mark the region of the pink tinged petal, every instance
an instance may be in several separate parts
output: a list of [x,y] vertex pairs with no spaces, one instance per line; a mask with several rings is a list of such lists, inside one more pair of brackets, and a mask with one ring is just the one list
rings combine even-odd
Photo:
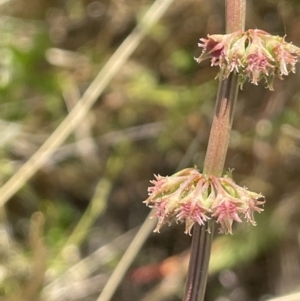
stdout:
[[231,59],[229,69],[229,73],[234,71],[239,72],[239,69],[243,67],[243,64],[241,60],[238,56],[234,54]]
[[300,55],[300,49],[290,43],[285,42],[283,38],[276,37],[278,39],[274,38],[267,42],[267,47],[273,52],[277,62],[279,65],[279,77],[282,75],[288,75],[289,72],[295,72],[295,64],[296,64],[298,60],[298,56]]
[[229,65],[229,72],[230,72],[234,71],[239,72],[240,68],[243,68],[244,66],[243,61],[245,54],[245,48],[246,40],[249,38],[245,35],[243,36],[235,42],[229,51],[227,60]]
[[256,199],[252,198],[249,199],[248,203],[248,207],[245,213],[245,217],[247,221],[247,222],[251,222],[255,227],[256,223],[254,217],[254,213],[255,211],[259,213],[260,213],[265,210],[264,209],[257,206],[263,205],[265,202],[265,200],[263,196],[261,195],[260,197]]
[[223,45],[224,36],[222,35],[211,35],[213,36],[208,35],[208,39],[201,38],[200,41],[203,43],[198,43],[198,47],[203,48],[203,52],[209,53],[212,56],[216,56],[214,57],[220,56],[224,49],[224,43]]
[[171,224],[171,220],[174,215],[174,212],[171,211],[167,208],[168,202],[167,200],[159,203],[156,203],[152,206],[149,207],[152,208],[156,209],[156,212],[150,217],[151,219],[157,217],[158,219],[157,225],[154,231],[159,233],[160,229],[161,228],[163,224],[168,223],[169,225]]
[[159,175],[154,175],[155,179],[156,180],[150,180],[150,183],[154,185],[153,187],[149,187],[148,190],[148,194],[151,195],[153,193],[160,191],[165,183],[167,182],[167,180],[166,178]]
[[191,235],[191,230],[194,224],[194,223],[198,223],[201,227],[202,224],[203,226],[206,221],[210,219],[206,214],[205,214],[207,210],[203,209],[199,205],[195,200],[194,202],[190,202],[182,204],[181,205],[180,209],[180,213],[176,215],[176,217],[179,221],[181,220],[185,220],[186,224],[186,226],[185,233]]
[[238,208],[236,204],[230,201],[226,200],[223,201],[223,202],[216,207],[215,212],[211,215],[217,218],[217,223],[220,223],[221,227],[220,228],[220,232],[228,234],[226,233],[232,234],[232,225],[233,221],[242,222],[238,214]]
[[293,72],[294,74],[295,70],[295,65],[297,61],[297,56],[285,50],[283,46],[282,46],[274,52],[277,54],[279,63],[280,65],[280,75],[288,75],[289,71]]
[[182,183],[191,177],[189,176],[179,176],[163,177],[159,175],[155,175],[156,180],[151,180],[150,183],[151,183],[155,186],[148,188],[148,193],[149,197],[148,198],[145,202],[147,204],[163,196],[171,193],[175,191],[180,185]]
[[200,57],[194,59],[198,62],[199,63],[209,58],[212,58],[211,62],[211,66],[216,66],[221,65],[221,62],[224,56],[224,45],[222,41],[224,39],[222,35],[216,35],[212,36],[208,36],[208,39],[200,39],[201,43],[198,44],[199,47],[204,49]]
[[206,51],[213,57],[218,57],[222,55],[224,50],[224,45],[222,43],[214,41],[215,40],[209,40],[206,47]]
[[166,214],[165,210],[166,202],[160,202],[162,203],[157,203],[153,206],[151,206],[151,208],[155,208],[157,210],[154,214],[154,215],[150,217],[151,219],[156,217],[158,218],[158,222],[156,228],[155,227],[154,232],[158,232],[158,234],[161,227],[165,222],[166,218]]
[[269,61],[267,57],[260,51],[257,51],[259,52],[249,54],[247,57],[247,65],[246,72],[251,79],[253,84],[258,84],[258,82],[262,77],[264,75],[268,76],[270,72],[274,69],[274,67]]
[[253,225],[257,225],[254,219],[254,211],[259,212],[259,213],[263,211],[263,209],[259,207],[265,203],[265,199],[263,195],[253,192],[247,190],[247,188],[243,188],[237,185],[232,179],[228,178],[226,178],[222,179],[223,184],[224,183],[231,186],[237,193],[239,197],[242,202],[240,209],[244,214],[247,221],[247,222],[251,222]]

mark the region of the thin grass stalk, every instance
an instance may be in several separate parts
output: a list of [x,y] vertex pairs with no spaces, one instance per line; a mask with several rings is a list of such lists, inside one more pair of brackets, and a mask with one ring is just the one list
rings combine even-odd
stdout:
[[[221,76],[211,131],[205,160],[203,174],[210,175],[221,176],[223,170],[229,142],[231,128],[233,120],[234,110],[238,92],[238,79],[237,74],[232,73],[228,78],[223,80]],[[203,226],[195,225],[194,228],[190,259],[187,277],[186,290],[182,301],[203,301],[205,293],[208,273],[209,262],[213,237],[214,222],[210,221],[207,225]],[[246,4],[245,0],[226,0],[226,32],[229,33],[239,30],[244,30]]]
[[150,212],[146,220],[141,227],[131,243],[115,269],[109,279],[101,293],[96,301],[109,301],[115,292],[117,287],[123,278],[129,267],[147,238],[152,231],[155,225],[155,220],[150,218],[154,212]]

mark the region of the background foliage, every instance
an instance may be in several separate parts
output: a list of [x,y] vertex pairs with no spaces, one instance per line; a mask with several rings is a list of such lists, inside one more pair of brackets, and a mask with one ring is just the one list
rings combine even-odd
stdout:
[[[174,173],[177,168],[196,165],[201,170],[206,150],[218,82],[214,80],[217,70],[209,66],[209,62],[198,65],[192,57],[199,55],[198,39],[209,34],[224,32],[224,1],[185,0],[174,2],[162,19],[156,24],[131,57],[119,71],[83,121],[77,125],[75,131],[28,183],[0,210],[0,301],[65,300],[95,300],[124,251],[149,212],[142,202],[147,196],[147,187],[154,174],[168,175]],[[35,152],[75,105],[107,60],[129,34],[153,2],[146,0],[61,1],[29,0],[2,1],[0,8],[0,81],[1,101],[0,105],[1,157],[0,181],[3,185]],[[234,177],[237,182],[265,195],[267,200],[264,213],[256,217],[259,224],[255,228],[237,224],[234,237],[217,235],[214,242],[207,293],[207,301],[238,301],[265,300],[269,297],[300,290],[300,155],[300,74],[298,66],[296,73],[283,81],[275,81],[275,92],[270,92],[263,87],[246,84],[240,94],[225,168],[234,168]],[[114,296],[113,300],[181,300],[187,261],[187,252],[192,238],[183,234],[183,224],[162,228],[161,234],[152,234],[149,238]],[[296,45],[300,46],[300,2],[291,0],[247,1],[247,28],[259,28],[273,34],[284,35]]]

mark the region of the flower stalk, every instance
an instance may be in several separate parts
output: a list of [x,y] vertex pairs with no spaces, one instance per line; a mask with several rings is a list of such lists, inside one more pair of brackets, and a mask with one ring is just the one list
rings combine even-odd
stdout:
[[[228,79],[224,79],[220,78],[219,89],[217,97],[214,116],[204,166],[204,172],[208,174],[213,174],[217,176],[221,175],[223,170],[229,141],[229,137],[232,124],[235,103],[237,98],[238,84],[237,75],[233,73]],[[186,289],[183,297],[183,301],[203,301],[205,293],[206,287],[213,234],[214,222],[210,221],[207,227],[205,226],[195,225],[193,235],[190,258],[187,276]],[[244,31],[245,27],[246,4],[246,0],[226,0],[226,33],[231,33],[240,30]],[[214,152],[218,159],[210,154],[210,150]]]

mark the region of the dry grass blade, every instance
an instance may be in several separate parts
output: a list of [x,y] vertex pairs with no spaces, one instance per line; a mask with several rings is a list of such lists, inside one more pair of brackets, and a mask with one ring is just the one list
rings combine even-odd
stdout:
[[[83,162],[85,164],[90,167],[101,164],[97,155],[97,146],[91,134],[92,132],[90,121],[91,119],[85,118],[81,123],[77,124],[74,133],[77,141],[76,145],[76,149],[79,156]],[[61,87],[63,96],[66,103],[67,109],[68,107],[69,112],[75,107],[78,102],[80,98],[80,93],[79,88],[76,83],[71,74],[62,74],[62,80]],[[86,140],[84,144],[78,142],[78,141]]]
[[44,224],[45,222],[43,214],[40,212],[35,212],[31,218],[29,238],[31,247],[33,254],[33,260],[31,276],[29,278],[26,283],[21,286],[19,290],[15,292],[11,299],[17,301],[29,301],[34,299],[34,297],[43,285],[46,270],[47,256],[47,251],[43,239]]
[[[108,281],[105,286],[97,301],[109,301],[113,295],[116,289],[126,272],[127,272],[128,268],[139,251],[141,247],[149,235],[151,231],[153,231],[156,221],[152,219],[147,218],[143,224],[139,231],[136,235],[128,248]],[[154,215],[152,211],[148,216]]]
[[167,0],[161,1],[157,0],[148,11],[142,20],[120,46],[105,65],[91,84],[82,97],[70,113],[46,141],[37,151],[3,186],[0,191],[0,206],[4,205],[35,173],[51,156],[57,148],[61,145],[74,129],[78,123],[80,123],[114,76],[115,76],[120,68],[134,51],[153,24],[155,24],[168,8],[174,0]]

